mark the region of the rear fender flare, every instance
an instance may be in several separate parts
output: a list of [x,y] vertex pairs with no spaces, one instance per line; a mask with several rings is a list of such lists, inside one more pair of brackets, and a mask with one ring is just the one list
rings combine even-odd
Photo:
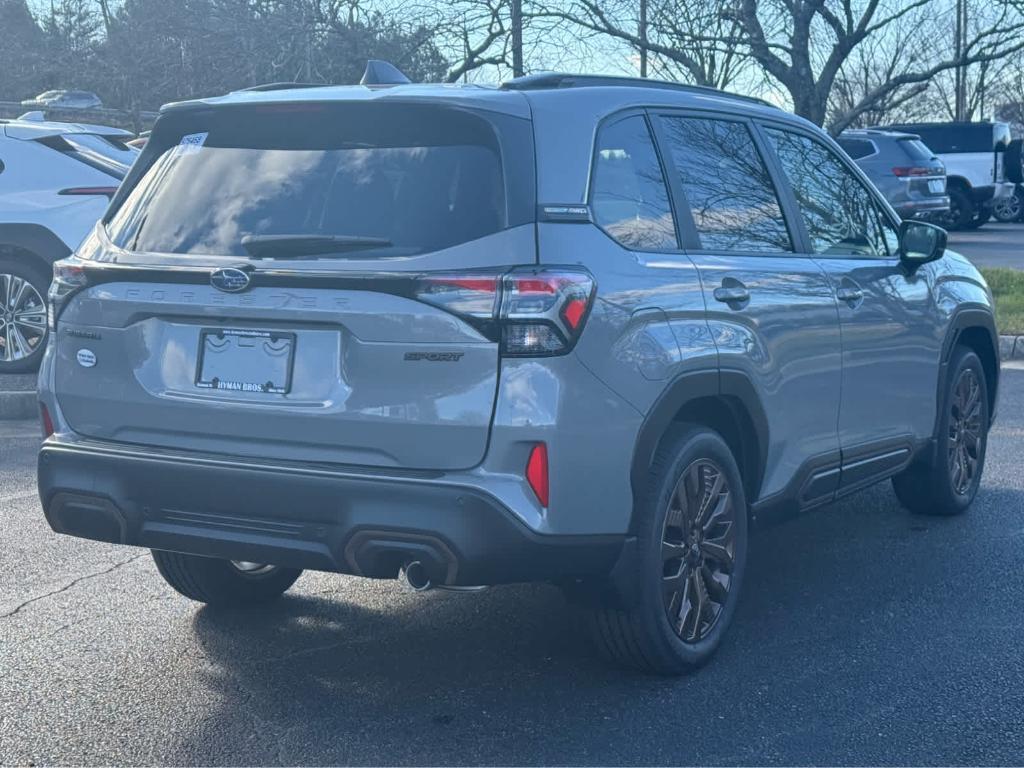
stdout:
[[720,371],[695,371],[681,374],[668,385],[649,411],[640,429],[635,446],[631,471],[631,482],[635,504],[640,502],[647,483],[647,474],[661,440],[679,413],[688,403],[701,398],[715,397],[723,399],[733,410],[740,409],[752,427],[757,441],[757,449],[747,467],[741,467],[754,475],[747,479],[749,502],[753,503],[758,497],[766,463],[769,434],[768,422],[759,396],[748,375],[740,370],[725,369]]

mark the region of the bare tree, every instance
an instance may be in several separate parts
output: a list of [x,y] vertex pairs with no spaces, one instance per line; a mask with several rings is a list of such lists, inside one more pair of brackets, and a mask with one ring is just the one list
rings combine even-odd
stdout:
[[[881,37],[894,42],[901,22],[920,14],[941,15],[940,0],[737,0],[722,7],[724,16],[737,22],[740,32],[733,40],[745,46],[760,66],[786,89],[797,113],[819,124],[824,124],[837,80],[859,47],[870,39]],[[1024,50],[1024,17],[1021,0],[990,0],[992,26],[974,32],[967,40],[958,57],[954,55],[918,62],[916,67],[895,70],[868,90],[842,114],[833,115],[833,130],[839,130],[909,86],[926,83],[940,73],[957,67],[998,60],[1017,50]],[[920,39],[917,43],[924,49],[934,48],[932,40]],[[707,41],[714,43],[722,39],[712,34]]]
[[715,0],[644,0],[639,4],[634,0],[533,0],[531,17],[558,19],[594,35],[607,37],[630,46],[639,56],[641,76],[646,76],[648,67],[658,75],[708,86],[726,88],[736,80],[750,63],[740,39],[739,22],[726,16]]

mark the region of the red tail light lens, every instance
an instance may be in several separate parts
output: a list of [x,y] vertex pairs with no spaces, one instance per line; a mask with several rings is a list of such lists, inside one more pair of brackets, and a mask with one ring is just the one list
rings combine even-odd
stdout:
[[538,443],[531,448],[526,469],[526,479],[536,497],[543,507],[547,507],[549,502],[549,481],[547,448],[545,443]]
[[83,288],[88,284],[87,274],[79,262],[72,257],[71,258],[54,262],[53,267],[53,279],[48,291],[48,308],[47,315],[49,331],[55,332],[57,319],[70,297]]
[[495,273],[429,274],[418,279],[415,298],[469,319],[485,336],[501,343],[503,355],[532,357],[564,354],[572,348],[582,331],[593,299],[595,284],[588,272],[571,269],[550,269],[522,268],[499,274]]
[[892,170],[897,177],[915,177],[935,175],[935,173],[932,169],[925,167],[894,167]]
[[517,271],[504,276],[501,310],[503,353],[509,356],[531,356],[561,354],[571,349],[580,335],[594,295],[594,280],[587,272],[568,270]]
[[54,434],[54,426],[48,410],[44,404],[39,403],[41,424],[44,438],[46,438]]

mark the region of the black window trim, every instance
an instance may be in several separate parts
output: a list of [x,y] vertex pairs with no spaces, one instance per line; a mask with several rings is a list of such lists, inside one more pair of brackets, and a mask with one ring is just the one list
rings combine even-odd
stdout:
[[[655,122],[651,118],[646,107],[632,107],[613,112],[599,120],[594,131],[591,155],[586,184],[585,202],[591,212],[591,219],[594,225],[617,246],[630,253],[641,256],[645,254],[685,254],[686,231],[680,220],[679,209],[674,198],[673,182],[655,130]],[[599,148],[602,132],[612,126],[631,118],[640,116],[645,122],[666,187],[669,210],[672,217],[676,238],[676,248],[669,249],[633,248],[621,242],[608,232],[593,216],[594,181],[597,168]]]
[[846,154],[833,138],[822,132],[818,133],[801,125],[777,120],[757,118],[754,122],[760,138],[771,157],[772,164],[779,174],[779,182],[796,215],[796,223],[799,229],[804,255],[812,258],[829,259],[853,259],[865,261],[900,263],[899,253],[873,257],[839,254],[831,255],[814,253],[809,235],[797,202],[795,194],[765,131],[772,129],[789,132],[817,142],[830,150],[840,164],[853,174],[861,184],[875,203],[876,210],[898,233],[900,229],[900,220],[884,197],[877,192],[862,169],[853,162],[848,160]]
[[[784,176],[774,162],[774,155],[759,132],[755,120],[748,116],[714,110],[691,108],[658,107],[649,110],[652,123],[656,126],[655,139],[666,148],[662,153],[665,157],[671,158],[669,141],[664,132],[660,117],[680,117],[698,119],[707,119],[745,124],[769,174],[791,242],[792,250],[770,251],[712,249],[704,248],[678,173],[670,173],[670,193],[675,197],[674,206],[677,210],[677,219],[682,221],[686,228],[682,242],[687,246],[683,253],[716,256],[733,256],[766,258],[809,257],[806,238],[795,199],[789,199],[790,192],[787,184],[783,186]],[[678,215],[679,210],[685,211],[683,216]]]

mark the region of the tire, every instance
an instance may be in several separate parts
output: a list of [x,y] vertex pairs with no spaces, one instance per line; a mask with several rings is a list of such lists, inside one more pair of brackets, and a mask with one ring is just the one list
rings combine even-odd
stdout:
[[969,230],[975,230],[981,227],[991,219],[992,215],[992,211],[991,207],[986,207],[977,210],[971,220],[966,226],[965,228]]
[[[185,597],[220,608],[245,607],[264,604],[279,598],[295,582],[303,571],[297,569],[248,563],[236,564],[231,561],[157,550],[153,550],[152,554],[159,573],[170,586]],[[254,566],[247,570],[244,566]]]
[[948,189],[948,193],[950,200],[950,208],[948,212],[937,215],[937,223],[949,230],[962,230],[968,228],[975,216],[975,206],[968,193],[957,185]]
[[993,206],[993,214],[996,219],[1001,222],[1018,222],[1024,215],[1024,193],[1019,185],[1011,196],[996,201]]
[[47,337],[46,298],[51,277],[42,269],[22,258],[0,257],[0,374],[33,372],[37,370],[45,350]]
[[[913,513],[941,516],[956,515],[966,511],[975,498],[983,474],[986,451],[990,407],[984,369],[976,353],[971,349],[958,346],[954,351],[943,396],[937,432],[938,437],[933,459],[929,464],[912,466],[893,479],[893,487],[900,502]],[[977,398],[964,414],[964,392],[975,393]]]
[[[634,593],[618,606],[605,602],[589,608],[586,617],[599,652],[608,659],[624,666],[667,675],[679,675],[705,664],[716,651],[733,618],[745,570],[747,547],[747,506],[739,468],[729,448],[718,434],[701,426],[683,425],[663,442],[653,461],[645,500],[637,511],[638,558]],[[704,509],[703,532],[686,533],[686,514]],[[678,490],[693,490],[684,504],[678,503]],[[703,602],[695,605],[692,595],[699,594]]]

